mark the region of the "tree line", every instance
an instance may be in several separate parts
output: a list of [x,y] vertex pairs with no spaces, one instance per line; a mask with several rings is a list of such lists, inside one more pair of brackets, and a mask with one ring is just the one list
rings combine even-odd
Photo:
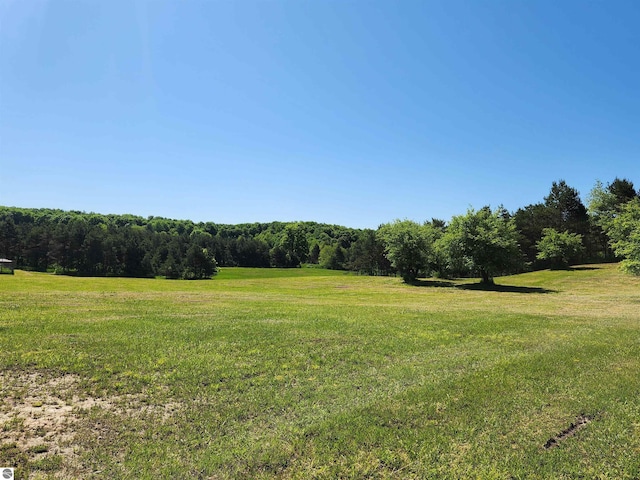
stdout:
[[427,274],[445,277],[477,275],[485,282],[491,282],[494,276],[533,269],[565,267],[576,262],[623,260],[623,267],[640,275],[640,199],[631,181],[617,178],[608,184],[596,183],[585,206],[577,191],[562,180],[553,183],[548,195],[541,202],[524,207],[511,214],[503,208],[484,207],[455,216],[448,222],[436,218],[422,224],[409,220],[398,220],[382,225],[377,229],[358,229],[312,222],[279,222],[230,225],[129,215],[106,215],[73,211],[0,207],[0,256],[15,260],[17,268],[91,276],[121,276],[193,279],[211,278],[219,267],[232,266],[257,267],[297,267],[303,264],[315,264],[325,268],[350,270],[370,275],[400,274],[407,282]]
[[120,276],[143,277],[163,276],[178,279],[196,279],[209,278],[217,272],[218,267],[234,266],[251,267],[298,267],[303,263],[318,264],[327,268],[352,270],[372,275],[393,273],[373,230],[362,230],[313,222],[280,222],[228,225],[153,217],[146,218],[132,215],[109,215],[49,209],[31,209],[11,207],[0,207],[0,256],[15,260],[17,268],[89,276]]
[[449,277],[476,275],[485,283],[492,283],[494,276],[534,269],[553,268],[565,268],[579,262],[602,262],[622,260],[622,266],[631,273],[640,274],[640,198],[631,181],[617,178],[606,186],[598,181],[589,195],[588,206],[583,203],[577,190],[571,187],[563,180],[553,183],[549,193],[543,201],[519,209],[513,214],[500,207],[493,210],[487,206],[478,210],[470,209],[463,215],[454,216],[448,224],[438,219],[421,224],[408,220],[398,220],[380,227],[378,234],[385,246],[385,252],[395,270],[409,283],[422,275]]

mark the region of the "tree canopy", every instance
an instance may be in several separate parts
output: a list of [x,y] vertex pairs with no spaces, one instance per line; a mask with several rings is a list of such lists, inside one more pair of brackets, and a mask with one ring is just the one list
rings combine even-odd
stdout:
[[579,257],[583,250],[582,237],[580,234],[570,233],[568,231],[560,232],[552,228],[545,228],[541,239],[537,244],[538,251],[537,258],[544,260],[549,260],[554,268],[566,268]]
[[549,210],[551,214],[551,227],[561,231],[567,230],[573,233],[583,234],[587,232],[589,221],[586,208],[580,198],[579,193],[576,189],[569,186],[563,179],[558,182],[553,182],[549,195],[545,197],[545,205]]
[[493,277],[499,274],[511,272],[517,270],[521,262],[521,254],[518,243],[518,233],[513,220],[503,208],[499,208],[493,211],[488,207],[484,207],[479,210],[469,209],[465,215],[454,216],[442,239],[451,262],[456,262],[467,267],[482,278],[483,283],[493,283]]
[[379,237],[385,246],[385,254],[391,264],[407,283],[416,279],[420,272],[427,270],[432,253],[435,234],[433,227],[427,223],[422,225],[410,220],[395,220],[394,222],[382,225],[378,231]]
[[331,264],[331,268],[350,269],[367,273],[388,273],[390,268],[373,230],[362,230],[313,222],[280,222],[228,225],[153,217],[144,218],[132,215],[106,215],[73,211],[0,207],[0,256],[16,260],[18,268],[82,275],[134,276],[138,277],[163,276],[170,278],[207,278],[216,272],[218,267],[236,266],[259,267],[298,267],[304,261],[318,262],[321,248],[339,246],[343,258]]
[[615,217],[608,228],[607,232],[610,237],[612,246],[616,254],[624,259],[622,263],[623,268],[632,273],[640,276],[640,198],[636,197],[621,206],[619,212]]

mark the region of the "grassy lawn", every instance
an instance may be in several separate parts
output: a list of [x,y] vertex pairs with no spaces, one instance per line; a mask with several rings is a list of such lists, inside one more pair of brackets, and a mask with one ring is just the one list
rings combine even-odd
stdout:
[[496,279],[499,286],[487,292],[469,280],[447,282],[428,278],[410,287],[396,278],[365,277],[317,269],[271,270],[225,268],[214,280],[201,282],[100,278],[75,278],[23,272],[0,276],[0,466],[17,466],[17,478],[452,478],[585,478],[640,479],[640,279],[624,275],[612,264],[561,271],[545,271]]

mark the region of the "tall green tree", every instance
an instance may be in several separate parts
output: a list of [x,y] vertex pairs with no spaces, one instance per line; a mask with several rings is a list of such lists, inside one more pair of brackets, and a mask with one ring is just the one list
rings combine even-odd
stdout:
[[348,269],[370,275],[387,275],[392,272],[391,264],[385,255],[385,251],[384,246],[377,236],[375,231],[370,229],[366,229],[362,231],[357,240],[352,243],[348,253]]
[[617,197],[607,188],[605,188],[601,181],[597,181],[590,193],[588,199],[588,212],[593,223],[605,230],[609,227],[619,207],[619,203]]
[[519,243],[522,251],[527,261],[531,263],[534,267],[537,266],[538,254],[537,243],[541,240],[544,228],[549,228],[554,224],[553,213],[544,203],[537,203],[526,206],[517,210],[513,217],[516,227],[520,234]]
[[548,227],[561,231],[567,230],[570,232],[585,235],[589,230],[589,220],[586,208],[580,198],[579,193],[576,189],[569,186],[563,179],[558,182],[553,182],[549,195],[545,197],[545,206],[551,211],[551,223]]
[[521,255],[518,243],[518,233],[513,220],[503,208],[499,208],[493,211],[487,206],[477,211],[469,209],[466,214],[453,217],[441,241],[448,254],[449,260],[457,269],[464,265],[472,272],[478,274],[481,278],[483,283],[492,284],[494,276],[515,271],[521,264]]
[[542,260],[548,260],[554,268],[566,268],[580,256],[584,249],[582,242],[582,235],[571,233],[567,231],[561,232],[551,228],[545,228],[541,239],[537,244],[538,252],[537,257]]
[[206,248],[199,247],[197,244],[192,244],[189,248],[187,252],[184,264],[185,269],[184,274],[184,279],[203,279],[210,278],[217,272],[217,268],[215,260],[212,255],[208,252]]
[[310,263],[314,264],[318,264],[319,260],[319,257],[321,249],[320,245],[318,243],[314,243],[310,250],[307,260]]
[[635,189],[633,183],[629,180],[625,178],[624,179],[620,179],[616,177],[612,183],[608,185],[607,189],[611,194],[615,196],[617,204],[621,205],[626,203],[637,197],[639,194]]
[[593,227],[594,237],[599,243],[604,254],[605,259],[611,259],[614,255],[611,246],[611,242],[609,233],[615,219],[619,214],[625,204],[637,197],[637,193],[634,188],[632,182],[626,179],[622,179],[616,178],[613,182],[605,186],[598,180],[590,193],[588,200],[588,210]]
[[611,241],[612,246],[616,255],[623,258],[622,268],[636,275],[640,275],[640,197],[637,197],[632,200],[622,205],[618,213],[612,221],[607,231]]
[[0,256],[3,258],[15,259],[18,252],[18,230],[16,226],[12,215],[8,214],[0,214]]
[[345,262],[345,250],[338,244],[334,245],[325,245],[321,250],[319,256],[319,265],[324,268],[335,270],[341,270],[345,268],[344,264]]
[[601,181],[597,181],[588,198],[588,212],[595,223],[606,230],[622,207],[624,205],[638,196],[635,190],[632,182],[626,179],[621,180],[617,178],[605,187]]
[[294,266],[289,264],[288,256],[285,250],[281,246],[277,245],[270,250],[270,258],[271,266],[279,268],[289,267]]
[[287,255],[287,263],[291,266],[299,266],[301,262],[305,261],[308,255],[309,249],[309,245],[304,227],[300,224],[288,224],[284,230],[280,245]]
[[170,252],[167,257],[164,263],[162,268],[162,272],[166,278],[171,279],[178,279],[183,277],[184,273],[184,269],[180,261]]
[[378,231],[378,236],[384,246],[386,256],[392,265],[406,282],[414,281],[420,273],[428,269],[429,264],[433,251],[433,246],[435,239],[435,232],[430,223],[422,225],[410,220],[394,220],[396,221],[381,226]]

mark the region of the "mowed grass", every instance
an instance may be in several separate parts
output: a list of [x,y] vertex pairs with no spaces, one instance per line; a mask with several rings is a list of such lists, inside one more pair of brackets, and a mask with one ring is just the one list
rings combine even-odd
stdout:
[[[18,466],[18,478],[273,478],[591,478],[640,479],[640,279],[621,274],[613,264],[562,271],[544,271],[496,279],[499,286],[487,292],[470,280],[451,282],[427,279],[409,287],[396,278],[368,277],[315,269],[277,270],[225,269],[211,282],[66,277],[24,272],[0,276],[0,363],[2,386],[0,413],[0,466]],[[42,419],[64,408],[60,424]]]

